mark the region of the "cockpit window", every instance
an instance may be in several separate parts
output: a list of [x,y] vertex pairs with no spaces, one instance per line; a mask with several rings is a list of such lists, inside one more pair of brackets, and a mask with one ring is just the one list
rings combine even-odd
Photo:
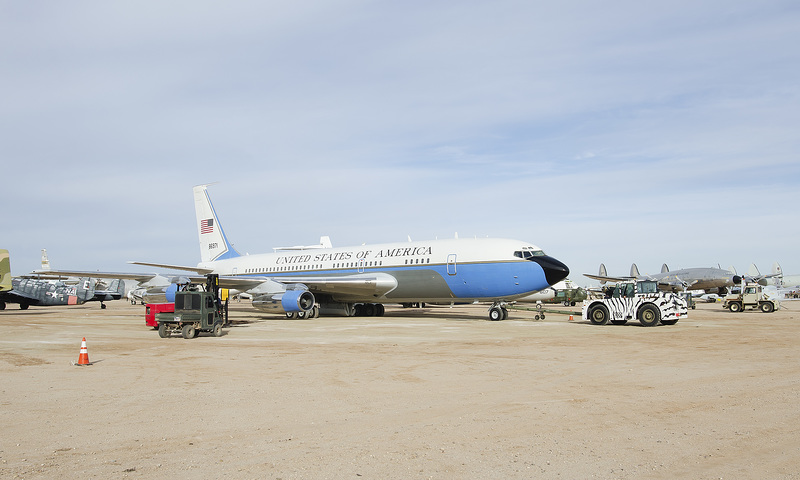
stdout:
[[532,247],[522,247],[522,250],[515,251],[514,256],[524,259],[529,259],[535,257],[541,256],[545,256],[545,254],[542,250],[536,249]]

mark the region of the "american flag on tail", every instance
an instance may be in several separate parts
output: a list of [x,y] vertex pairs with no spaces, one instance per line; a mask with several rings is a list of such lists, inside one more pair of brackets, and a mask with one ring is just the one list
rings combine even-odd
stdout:
[[213,218],[209,219],[207,219],[201,220],[200,227],[200,232],[201,234],[205,234],[212,233],[213,231]]

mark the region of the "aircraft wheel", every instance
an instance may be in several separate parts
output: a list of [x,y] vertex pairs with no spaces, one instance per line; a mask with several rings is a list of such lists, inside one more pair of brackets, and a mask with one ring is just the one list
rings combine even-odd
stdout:
[[27,310],[29,307],[29,305],[24,303],[21,303],[19,306],[20,309],[23,310]]
[[765,302],[760,305],[760,310],[764,313],[770,313],[774,310],[772,303],[769,302]]
[[217,337],[223,336],[222,335],[222,326],[220,323],[216,323],[214,326],[212,331],[214,336]]
[[297,317],[297,312],[286,312],[285,314],[287,319],[296,319]]
[[182,335],[184,339],[191,339],[195,337],[196,335],[196,330],[194,326],[190,324],[189,324],[182,326]]
[[489,319],[492,321],[498,321],[503,319],[503,315],[502,310],[500,307],[492,307],[489,311]]
[[382,304],[376,304],[376,316],[382,317],[385,313],[385,306]]
[[505,307],[501,307],[502,313],[502,320],[506,320],[508,317],[508,309]]
[[6,306],[5,302],[0,302],[0,310],[5,310]]
[[592,324],[599,325],[604,325],[608,323],[609,319],[609,313],[606,307],[602,305],[598,305],[589,310],[589,319]]
[[103,303],[101,303],[101,309],[105,309],[108,307]]
[[163,323],[159,323],[158,328],[157,326],[158,330],[159,337],[164,338],[170,337],[170,333],[167,329],[167,325]]
[[638,317],[639,321],[642,326],[650,327],[655,326],[659,323],[660,319],[660,315],[658,310],[655,306],[651,305],[645,305],[639,310]]

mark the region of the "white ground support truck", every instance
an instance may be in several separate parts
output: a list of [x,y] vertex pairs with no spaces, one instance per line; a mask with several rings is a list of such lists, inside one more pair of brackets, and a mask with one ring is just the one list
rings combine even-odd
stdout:
[[582,310],[582,318],[596,325],[604,325],[610,322],[616,325],[626,324],[630,320],[637,319],[642,326],[671,325],[688,316],[687,300],[679,294],[660,291],[655,281],[625,281],[603,288],[604,298],[584,300]]
[[732,312],[740,312],[748,308],[756,308],[765,313],[771,313],[780,308],[780,303],[776,300],[769,297],[763,290],[761,285],[757,283],[748,283],[734,289],[724,298],[723,308],[728,309]]

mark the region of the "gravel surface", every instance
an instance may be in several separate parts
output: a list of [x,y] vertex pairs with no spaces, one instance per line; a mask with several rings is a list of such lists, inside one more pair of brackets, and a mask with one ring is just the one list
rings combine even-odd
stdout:
[[[0,478],[243,478],[247,479],[346,478],[589,478],[612,479],[657,478],[727,479],[800,478],[800,302],[785,302],[779,313],[728,313],[718,304],[701,304],[676,326],[596,326],[552,312],[538,322],[530,311],[512,311],[508,321],[489,322],[485,306],[410,308],[389,307],[385,317],[288,320],[255,312],[246,302],[232,306],[233,325],[221,337],[161,338],[143,323],[144,308],[117,301],[102,311],[97,304],[17,310],[15,304],[0,313]],[[93,366],[75,366],[84,336]]]

